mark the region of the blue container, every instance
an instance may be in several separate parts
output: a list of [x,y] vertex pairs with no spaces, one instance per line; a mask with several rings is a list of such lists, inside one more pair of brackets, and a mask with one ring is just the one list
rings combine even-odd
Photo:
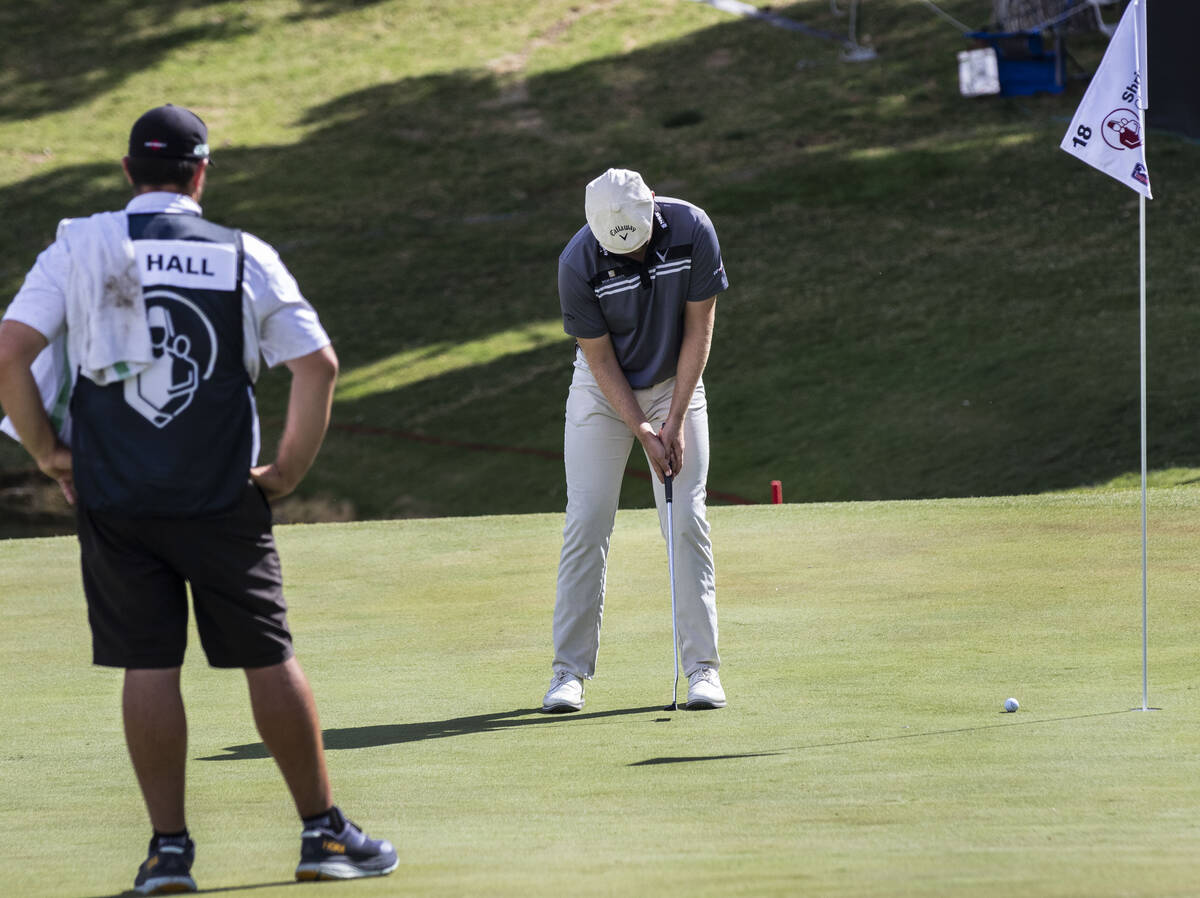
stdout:
[[971,32],[965,35],[991,47],[996,51],[1001,95],[1010,96],[1022,96],[1045,92],[1055,94],[1064,90],[1064,56],[1061,39],[1055,39],[1052,51],[1045,48],[1042,33],[1038,31],[1017,32]]

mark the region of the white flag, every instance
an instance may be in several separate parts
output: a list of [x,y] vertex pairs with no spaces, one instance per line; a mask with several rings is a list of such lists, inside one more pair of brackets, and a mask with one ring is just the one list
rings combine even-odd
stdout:
[[1152,198],[1145,153],[1144,130],[1146,47],[1145,0],[1131,0],[1092,79],[1061,143],[1061,148],[1148,198]]

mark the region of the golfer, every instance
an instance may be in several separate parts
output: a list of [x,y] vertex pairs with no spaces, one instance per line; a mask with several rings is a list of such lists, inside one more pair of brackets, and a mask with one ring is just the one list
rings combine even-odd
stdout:
[[[297,879],[355,878],[390,873],[398,863],[392,843],[370,839],[334,806],[312,692],[292,649],[268,502],[294,490],[316,457],[328,424],[338,361],[314,311],[273,249],[252,235],[210,223],[199,206],[210,164],[206,126],[194,113],[170,105],[148,110],[133,126],[123,167],[135,195],[124,210],[60,222],[56,241],[41,253],[0,323],[0,402],[25,449],[76,506],[82,571],[95,664],[124,669],[123,706],[126,743],[153,829],[147,858],[135,876],[137,894],[193,891],[194,848],[185,819],[186,718],[179,685],[189,615],[186,586],[190,586],[201,644],[212,667],[244,669],[257,729],[282,773],[303,823]],[[261,360],[289,367],[292,382],[283,435],[274,461],[260,466],[254,387]],[[69,395],[69,425],[60,398]]]
[[661,529],[667,537],[663,477],[673,476],[674,546],[680,660],[688,680],[688,709],[721,708],[727,703],[719,677],[714,564],[706,512],[706,482],[709,463],[707,408],[702,376],[708,358],[714,324],[716,295],[729,287],[715,231],[704,210],[680,199],[656,197],[637,172],[611,168],[585,187],[586,225],[576,233],[558,258],[559,295],[565,331],[577,339],[574,370],[566,406],[564,445],[567,504],[553,624],[553,675],[542,705],[547,712],[577,711],[584,705],[584,681],[593,677],[597,663],[609,546],[624,472],[635,439],[649,462]]

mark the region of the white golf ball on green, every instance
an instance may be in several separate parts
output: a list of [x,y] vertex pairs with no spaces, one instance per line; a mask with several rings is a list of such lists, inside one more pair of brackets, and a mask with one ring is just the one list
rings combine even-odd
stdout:
[[1009,713],[1015,712],[1020,708],[1017,698],[1009,697],[1004,703],[1004,710]]

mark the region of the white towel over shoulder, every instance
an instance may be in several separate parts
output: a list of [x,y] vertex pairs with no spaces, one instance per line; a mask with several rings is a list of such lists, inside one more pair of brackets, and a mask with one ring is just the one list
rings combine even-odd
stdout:
[[132,242],[129,238],[127,215],[124,211],[99,213],[83,219],[68,219],[60,222],[57,239],[62,241],[71,259],[66,298],[68,349],[73,366],[84,376],[102,386],[134,376],[154,362],[141,284]]
[[[44,405],[55,431],[66,444],[70,442],[69,403],[77,371],[101,386],[135,376],[154,362],[142,290],[133,244],[129,238],[127,215],[123,212],[103,212],[82,219],[64,219],[59,223],[56,239],[62,243],[71,259],[66,288],[67,334],[52,341],[30,366]],[[15,439],[19,439],[9,419],[5,416],[0,423],[0,431]]]

